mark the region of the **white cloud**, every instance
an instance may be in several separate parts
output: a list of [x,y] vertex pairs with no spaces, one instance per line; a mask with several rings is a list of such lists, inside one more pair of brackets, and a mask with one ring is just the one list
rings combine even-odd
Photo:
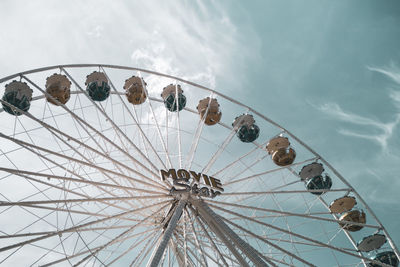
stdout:
[[100,38],[102,35],[103,27],[98,25],[96,26],[91,30],[86,33],[90,36],[93,36],[97,38]]
[[[153,16],[149,18],[143,17],[145,24],[154,24],[150,31],[143,33],[140,39],[146,41],[140,44],[131,54],[131,58],[135,65],[153,70],[187,78],[211,87],[216,87],[216,76],[230,76],[234,71],[236,75],[243,70],[246,52],[249,48],[240,42],[238,31],[227,16],[218,8],[218,4],[210,2],[206,12],[202,2],[195,5],[164,5],[162,9],[152,10]],[[244,51],[241,55],[238,51]]]
[[400,113],[398,113],[396,117],[393,121],[385,123],[349,112],[343,110],[338,104],[334,103],[327,103],[317,107],[322,111],[334,117],[339,120],[347,122],[358,125],[368,126],[378,130],[381,133],[375,134],[372,133],[368,134],[364,134],[345,129],[339,129],[338,132],[344,135],[356,137],[365,139],[373,141],[379,144],[384,151],[388,150],[387,149],[388,141],[393,135],[394,130],[400,122]]
[[[74,0],[56,4],[48,0],[22,4],[17,1],[8,1],[0,11],[2,22],[2,36],[7,36],[7,43],[4,39],[2,54],[0,50],[0,73],[9,74],[31,68],[43,66],[70,63],[104,63],[142,67],[190,79],[209,87],[216,87],[217,77],[235,77],[235,79],[225,79],[232,82],[232,86],[226,86],[225,90],[238,90],[243,80],[246,66],[245,61],[249,60],[249,55],[256,54],[260,41],[256,34],[249,29],[244,36],[231,21],[224,8],[216,1],[199,1],[195,2],[179,1],[100,1],[78,1]],[[15,10],[25,20],[16,20],[12,14]],[[15,62],[16,57],[23,59],[10,66],[9,62]]]
[[[338,130],[340,134],[370,140],[379,144],[384,152],[387,152],[388,146],[388,142],[393,136],[394,132],[400,121],[400,92],[396,90],[392,89],[389,94],[389,96],[398,110],[393,120],[388,122],[383,122],[370,118],[345,111],[336,103],[326,103],[316,108],[334,117],[339,120],[353,124],[371,127],[371,132],[376,132],[377,129],[379,133],[361,133],[342,128]],[[400,85],[400,70],[393,66],[389,68],[376,68],[368,67],[369,70],[379,72],[392,79],[396,83]]]
[[398,91],[392,90],[389,95],[390,97],[393,101],[396,106],[400,109],[400,92]]
[[367,67],[369,70],[381,73],[392,79],[392,80],[398,84],[400,84],[400,69],[399,69],[392,63],[390,67],[381,68],[371,67]]

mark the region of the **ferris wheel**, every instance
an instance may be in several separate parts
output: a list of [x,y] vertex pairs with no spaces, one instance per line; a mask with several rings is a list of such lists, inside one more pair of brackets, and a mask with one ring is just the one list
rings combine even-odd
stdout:
[[0,118],[0,265],[11,266],[398,266],[400,254],[385,228],[353,187],[324,159],[288,130],[246,105],[216,91],[178,77],[132,67],[92,64],[78,64],[46,67],[19,73],[0,79],[2,90]]

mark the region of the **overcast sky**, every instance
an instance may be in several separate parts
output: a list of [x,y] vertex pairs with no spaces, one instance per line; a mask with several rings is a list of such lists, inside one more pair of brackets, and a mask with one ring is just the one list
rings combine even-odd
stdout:
[[146,68],[186,78],[213,88],[249,105],[287,128],[299,137],[331,163],[356,189],[380,218],[396,243],[400,244],[400,193],[400,142],[399,138],[400,104],[400,1],[353,1],[118,1],[71,1],[38,0],[32,1],[0,0],[0,76],[48,65],[76,63],[103,63]]

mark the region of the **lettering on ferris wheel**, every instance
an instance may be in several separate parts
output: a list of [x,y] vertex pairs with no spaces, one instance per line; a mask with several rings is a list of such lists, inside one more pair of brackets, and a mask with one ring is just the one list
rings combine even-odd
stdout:
[[[222,184],[219,179],[200,173],[193,171],[188,171],[184,169],[174,170],[176,169],[169,169],[168,171],[160,170],[160,176],[163,181],[168,178],[172,178],[174,186],[171,189],[171,193],[178,193],[189,192],[197,196],[213,198],[220,194],[225,190],[222,188]],[[202,186],[202,184],[205,185],[207,186]],[[192,179],[193,183],[190,180]]]

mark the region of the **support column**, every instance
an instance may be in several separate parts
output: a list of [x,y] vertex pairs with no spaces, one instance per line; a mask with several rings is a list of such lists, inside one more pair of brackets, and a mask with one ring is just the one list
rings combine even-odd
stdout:
[[[227,246],[229,249],[231,246],[229,240],[235,244],[237,248],[239,248],[252,262],[256,266],[261,266],[265,267],[268,266],[262,258],[258,254],[256,250],[242,239],[232,230],[225,223],[216,213],[211,210],[207,204],[200,200],[198,201],[192,201],[191,203],[196,206],[200,214],[206,221],[205,221],[215,232],[218,236],[222,234],[222,239],[230,238],[222,241],[228,241]],[[243,259],[237,257],[241,263]],[[231,252],[236,256],[234,251]]]
[[157,267],[162,257],[166,247],[178,222],[182,214],[184,208],[186,204],[186,200],[180,200],[177,205],[175,209],[174,213],[171,218],[165,231],[161,241],[155,249],[155,254],[153,251],[153,255],[147,265],[149,267]]

